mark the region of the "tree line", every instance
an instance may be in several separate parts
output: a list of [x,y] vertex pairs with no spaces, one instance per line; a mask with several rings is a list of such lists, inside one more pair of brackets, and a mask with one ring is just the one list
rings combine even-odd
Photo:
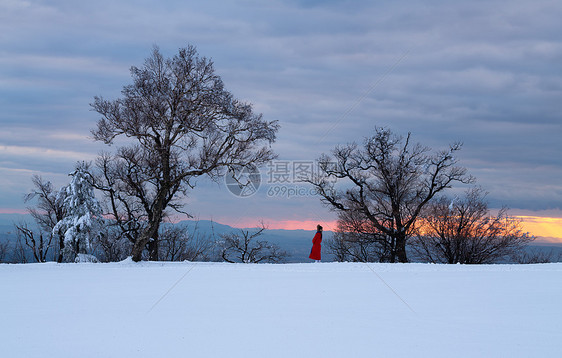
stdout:
[[[336,147],[331,154],[320,157],[320,175],[306,180],[317,189],[324,204],[336,212],[338,219],[335,237],[328,244],[328,248],[338,261],[373,262],[409,262],[411,256],[417,261],[436,263],[484,264],[505,261],[534,262],[548,258],[540,253],[530,256],[522,250],[536,238],[522,229],[520,220],[508,215],[507,207],[493,214],[485,200],[486,194],[482,188],[472,186],[460,197],[447,197],[444,193],[455,184],[473,185],[476,179],[467,173],[467,169],[459,165],[455,155],[462,147],[461,143],[454,143],[445,150],[432,152],[429,148],[418,143],[413,144],[410,132],[405,137],[394,134],[388,128],[376,128],[373,136],[365,138],[361,146],[356,143]],[[332,177],[342,181],[336,185]]]
[[[170,58],[165,58],[156,47],[142,67],[131,67],[132,84],[124,86],[121,98],[109,100],[96,96],[91,106],[101,117],[92,133],[95,140],[118,147],[114,150],[101,153],[93,164],[79,163],[72,174],[70,184],[59,190],[38,176],[33,177],[34,190],[26,198],[26,203],[35,199],[36,206],[28,209],[40,230],[34,230],[24,224],[16,226],[20,239],[33,253],[34,261],[45,262],[51,249],[58,262],[96,259],[88,255],[94,252],[104,261],[114,261],[130,255],[133,260],[215,260],[250,262],[281,262],[288,254],[273,245],[256,239],[265,228],[253,233],[241,231],[221,237],[218,251],[215,239],[186,233],[163,224],[172,213],[190,217],[184,209],[185,198],[195,186],[195,179],[204,176],[216,181],[226,173],[264,164],[277,157],[270,145],[276,140],[279,122],[264,120],[262,114],[254,113],[252,105],[235,99],[215,72],[213,62],[199,55],[192,45]],[[448,198],[443,194],[455,184],[473,185],[475,179],[458,163],[455,155],[463,146],[455,142],[447,150],[432,152],[430,148],[412,142],[411,133],[404,137],[396,135],[386,128],[375,128],[375,135],[365,138],[361,145],[354,143],[337,146],[330,155],[324,154],[319,159],[320,174],[304,180],[316,189],[323,203],[338,214],[338,225],[335,237],[327,246],[339,261],[409,262],[411,257],[428,262],[457,263],[490,263],[517,253],[534,238],[522,230],[520,224],[503,209],[493,216],[486,203],[484,190],[477,188],[469,189],[463,198]],[[101,193],[101,202],[97,201],[94,192]]]
[[[35,224],[19,223],[14,225],[16,237],[12,244],[6,241],[0,243],[0,262],[22,263],[55,261],[60,262],[112,262],[121,261],[130,256],[134,244],[122,230],[120,224],[110,217],[106,219],[103,208],[109,205],[107,201],[100,205],[94,194],[93,176],[88,172],[89,166],[85,163],[78,163],[76,170],[70,174],[72,178],[70,183],[58,190],[39,176],[33,176],[34,190],[27,194],[25,200],[35,202],[35,206],[30,206],[28,210]],[[195,221],[194,227],[190,230],[182,226],[169,223],[160,226],[158,238],[158,261],[219,261],[247,263],[283,263],[291,255],[277,245],[259,238],[267,229],[264,224],[253,230],[240,229],[230,232],[216,235],[199,229],[199,222]],[[143,259],[149,259],[148,252],[144,252]]]

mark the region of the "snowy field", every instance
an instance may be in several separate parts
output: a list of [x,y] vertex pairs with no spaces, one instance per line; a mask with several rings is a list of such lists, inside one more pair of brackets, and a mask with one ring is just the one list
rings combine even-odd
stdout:
[[196,263],[136,263],[126,262],[110,264],[58,264],[0,265],[0,357],[338,357],[561,357],[562,351],[562,264],[461,266],[457,265],[313,263],[309,264],[263,265]]

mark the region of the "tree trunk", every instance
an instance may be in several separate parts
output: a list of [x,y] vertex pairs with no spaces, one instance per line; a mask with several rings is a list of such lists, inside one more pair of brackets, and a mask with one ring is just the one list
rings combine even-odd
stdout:
[[135,242],[132,249],[132,257],[133,261],[138,262],[142,260],[142,253],[146,246],[149,251],[149,261],[158,261],[158,231],[163,218],[163,213],[168,201],[165,199],[169,190],[169,186],[165,186],[158,194],[153,207],[149,216],[149,221],[147,229],[141,233],[140,237]]
[[65,246],[64,241],[64,237],[63,236],[59,234],[59,253],[57,259],[57,263],[62,263],[63,261],[64,248]]
[[159,259],[159,251],[158,249],[159,245],[158,230],[156,230],[156,232],[147,245],[147,248],[149,252],[149,261],[158,261]]
[[391,237],[390,242],[390,248],[389,253],[388,262],[393,263],[397,262],[396,261],[396,249],[397,251],[396,244],[396,239],[395,237]]
[[132,249],[132,257],[133,261],[138,262],[142,260],[142,253],[147,245],[149,250],[149,260],[154,261],[158,260],[158,252],[157,247],[158,233],[160,222],[160,220],[152,220],[149,225],[147,229],[142,232],[141,235],[135,242]]
[[404,235],[399,235],[396,239],[396,252],[395,250],[397,260],[402,263],[406,263],[408,262],[406,250],[406,236]]

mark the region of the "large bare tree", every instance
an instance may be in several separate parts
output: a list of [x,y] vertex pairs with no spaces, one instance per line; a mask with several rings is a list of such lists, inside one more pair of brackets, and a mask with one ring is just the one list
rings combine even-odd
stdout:
[[492,263],[521,254],[525,246],[535,238],[523,231],[519,219],[509,216],[506,208],[499,210],[497,214],[492,214],[485,199],[485,192],[480,188],[473,188],[466,192],[465,197],[452,199],[442,197],[430,204],[424,214],[420,231],[412,246],[419,258],[425,261],[436,263],[444,263],[479,264]]
[[119,189],[128,202],[142,208],[146,221],[133,243],[132,260],[139,261],[145,248],[149,249],[149,259],[158,260],[158,230],[168,207],[180,211],[182,204],[180,200],[194,184],[194,178],[204,175],[217,179],[226,169],[238,170],[251,164],[260,165],[274,158],[270,145],[275,139],[278,126],[277,121],[265,121],[260,114],[254,114],[251,105],[237,100],[224,87],[222,80],[215,72],[212,60],[199,56],[193,45],[179,50],[178,54],[171,58],[164,58],[157,47],[141,68],[131,67],[133,84],[125,86],[122,91],[123,97],[115,100],[107,100],[97,96],[91,107],[103,117],[92,132],[95,139],[110,144],[118,137],[125,137],[130,140],[118,149],[112,160],[118,167],[105,188],[106,192]]
[[[463,167],[458,166],[454,154],[462,148],[460,143],[453,144],[448,149],[430,154],[430,149],[419,144],[411,144],[410,133],[405,137],[394,135],[388,128],[375,128],[375,134],[365,139],[362,147],[354,143],[336,147],[333,151],[333,158],[323,154],[319,160],[320,173],[317,177],[306,180],[314,186],[324,202],[339,213],[355,212],[355,219],[367,221],[376,231],[379,238],[386,238],[389,248],[388,262],[407,262],[406,242],[412,235],[415,225],[422,210],[435,195],[450,187],[454,182],[471,183],[473,179]],[[341,186],[336,187],[332,177],[342,181]]]

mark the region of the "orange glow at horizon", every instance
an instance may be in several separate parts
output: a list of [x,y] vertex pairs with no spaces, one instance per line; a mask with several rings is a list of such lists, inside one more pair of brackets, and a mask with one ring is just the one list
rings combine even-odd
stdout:
[[521,215],[516,217],[521,219],[521,223],[523,227],[523,229],[533,235],[538,237],[538,241],[544,241],[556,243],[562,243],[562,218],[545,217],[529,216],[525,216]]
[[0,214],[20,214],[24,215],[30,213],[26,210],[22,209],[8,209],[0,208]]
[[[309,230],[311,231],[316,230],[316,226],[319,224],[327,231],[332,231],[336,229],[337,225],[337,221],[323,221],[305,220],[301,221],[297,220],[264,220],[264,223],[268,229],[298,230]],[[258,226],[255,221],[247,221],[241,220],[233,224],[226,222],[223,223],[237,228],[247,228],[254,227]]]
[[324,227],[322,228],[327,231],[332,231],[336,229],[337,225],[336,221],[330,222],[321,222],[309,220],[305,221],[287,220],[282,221],[278,221],[270,223],[269,228],[272,229],[298,230],[300,229],[305,230],[316,230],[316,226],[319,224]]
[[[533,216],[531,215],[515,215],[515,217],[521,220],[523,230],[537,237],[537,242],[562,243],[562,217]],[[268,229],[301,230],[305,230],[312,231],[316,230],[316,225],[320,223],[326,231],[334,231],[337,227],[337,221],[307,220],[280,220],[264,219],[264,223]],[[251,228],[259,226],[259,221],[247,219],[240,219],[235,221],[222,218],[216,222],[238,228]],[[0,208],[0,214],[28,214],[26,210]]]
[[[537,237],[537,242],[562,243],[562,218],[517,215],[517,218],[521,219],[523,230]],[[266,228],[271,229],[298,230],[315,230],[317,224],[323,225],[325,231],[332,231],[336,229],[337,225],[337,221],[324,222],[320,222],[312,220],[305,220],[301,221],[295,220],[265,220]],[[241,221],[232,226],[239,228],[247,228],[257,226],[254,221],[253,223]],[[227,221],[225,224],[229,224]]]

